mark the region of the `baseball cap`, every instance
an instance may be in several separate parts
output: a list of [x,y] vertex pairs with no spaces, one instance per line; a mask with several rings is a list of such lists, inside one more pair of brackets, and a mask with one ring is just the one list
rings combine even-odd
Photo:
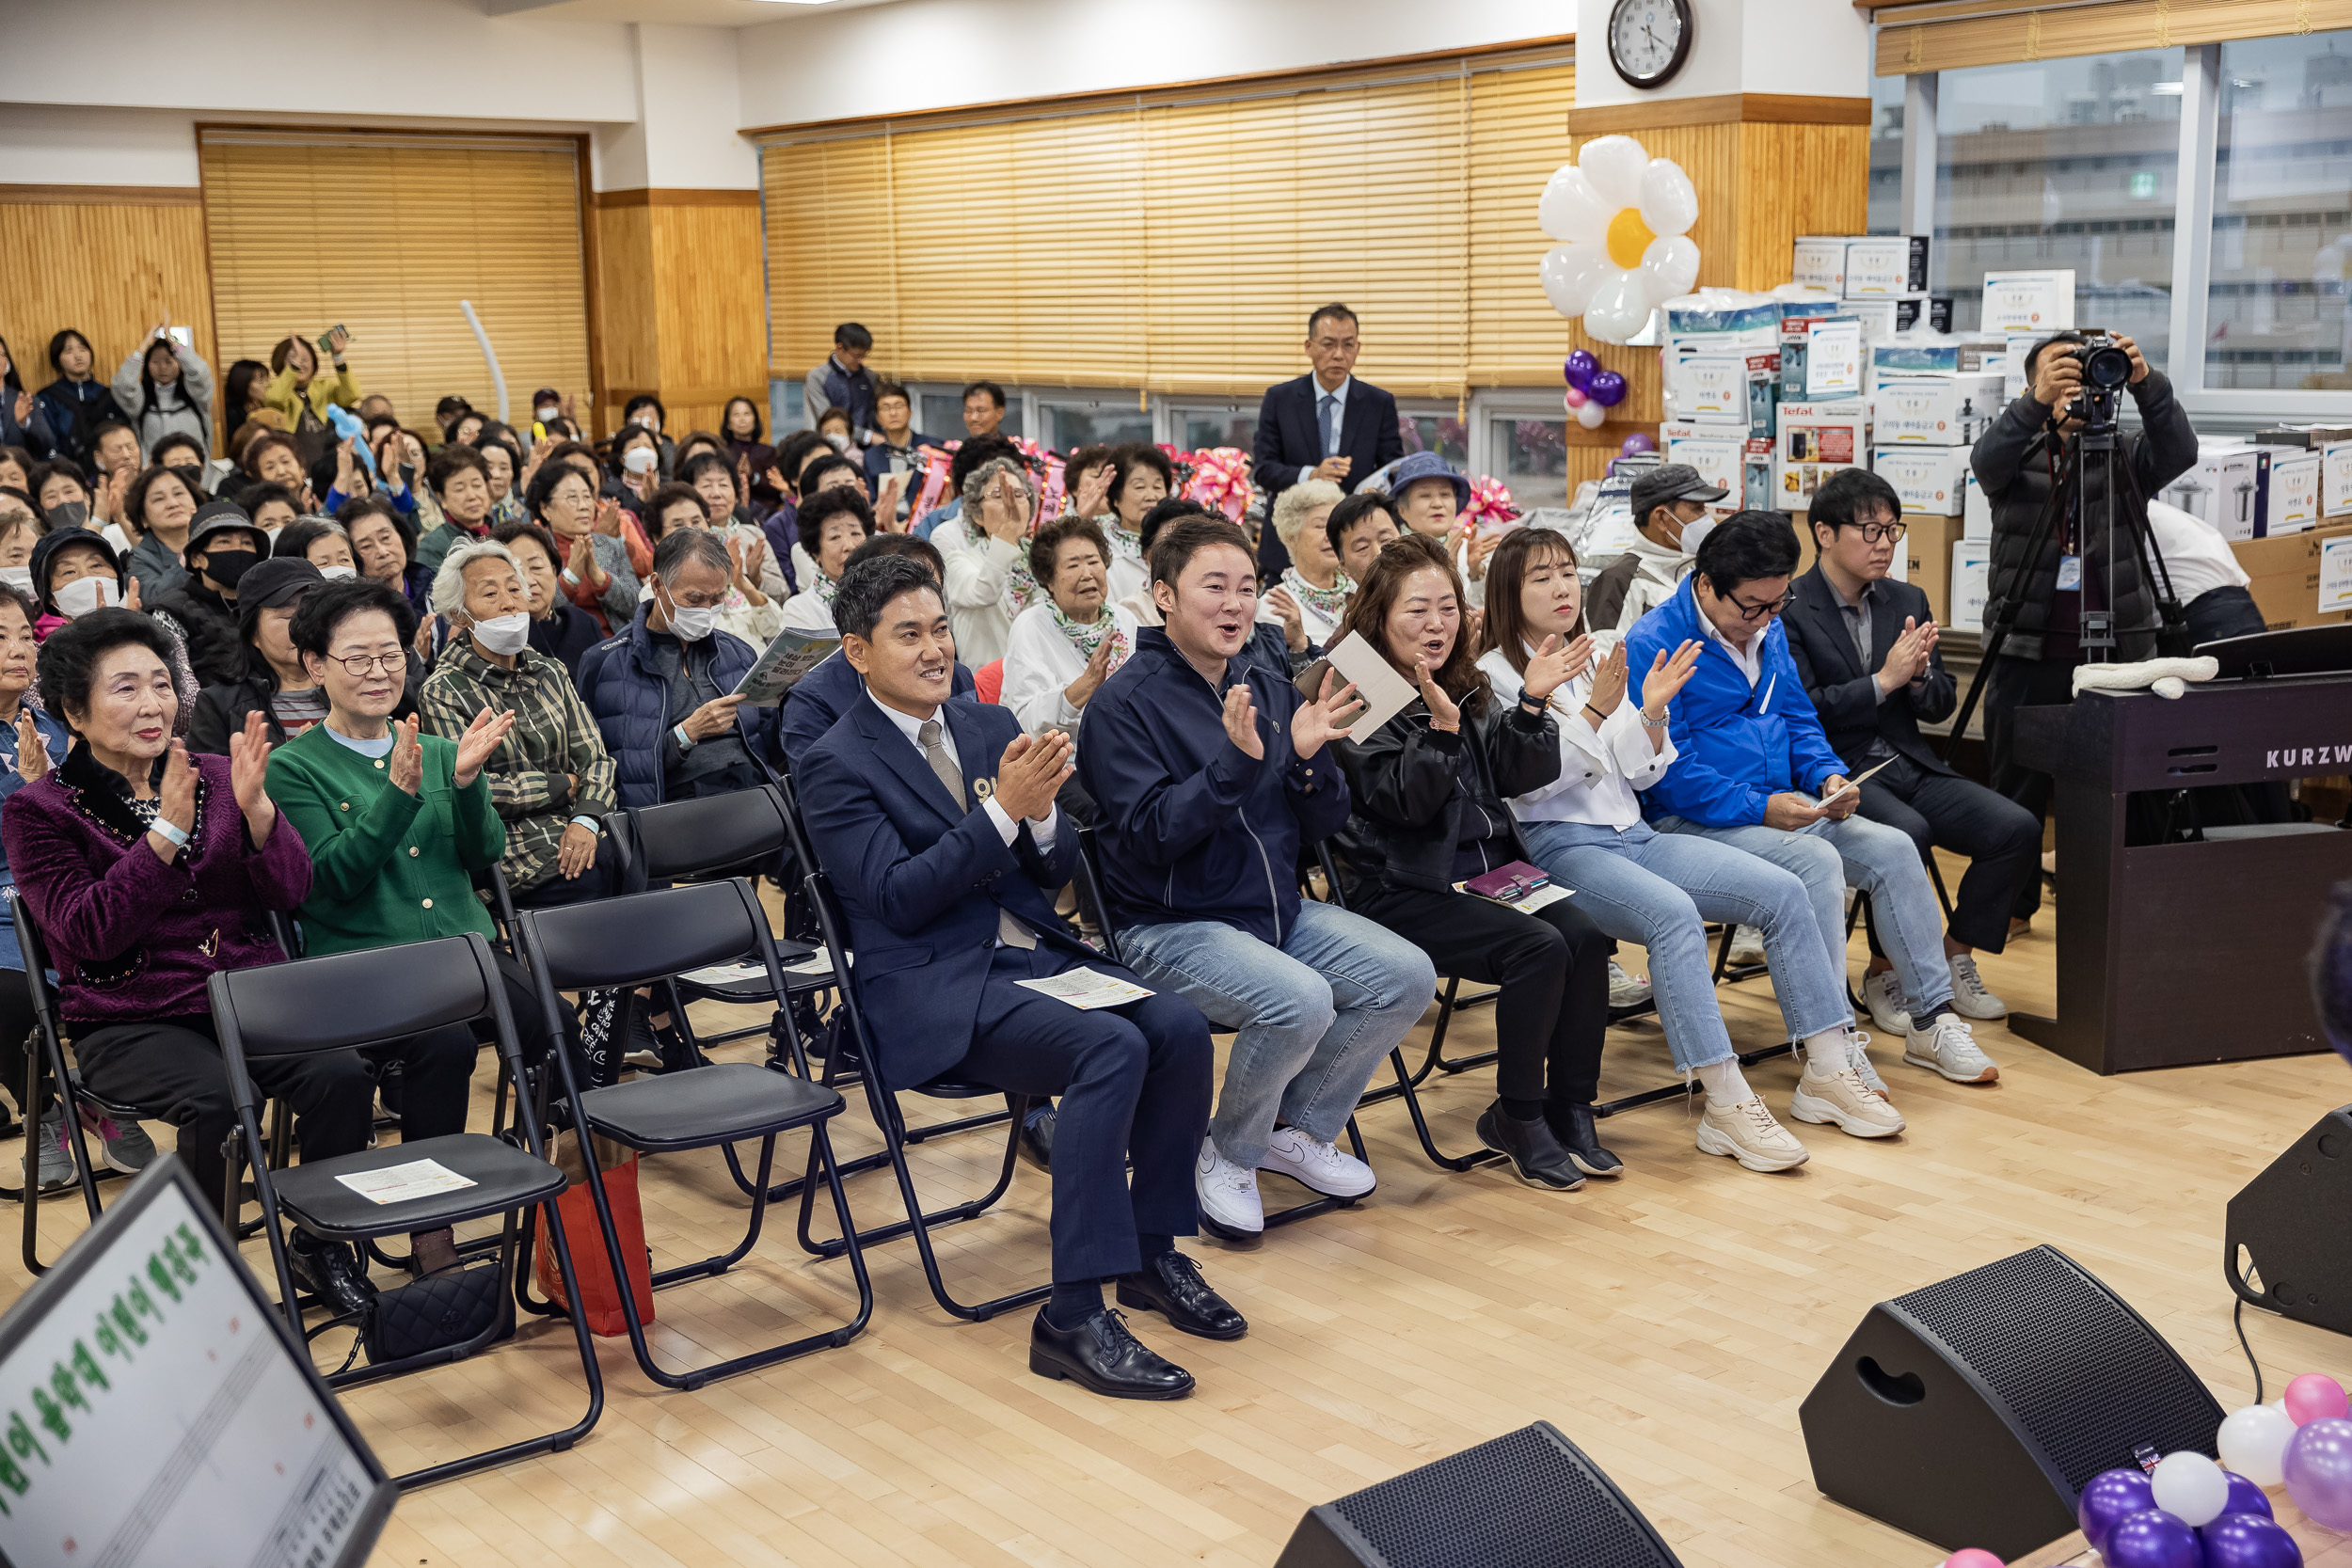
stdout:
[[1630,506],[1636,522],[1647,518],[1656,507],[1685,499],[1712,503],[1724,499],[1729,492],[1725,488],[1709,484],[1693,467],[1686,464],[1665,464],[1635,478],[1630,490]]
[[256,562],[238,582],[238,605],[239,610],[279,608],[293,604],[308,590],[324,585],[325,579],[319,569],[307,561],[292,557],[274,557]]

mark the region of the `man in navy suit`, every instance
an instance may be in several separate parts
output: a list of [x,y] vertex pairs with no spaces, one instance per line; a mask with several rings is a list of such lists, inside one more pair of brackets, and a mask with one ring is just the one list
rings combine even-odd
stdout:
[[1117,1278],[1120,1304],[1163,1311],[1179,1330],[1220,1340],[1242,1337],[1248,1325],[1173,1243],[1197,1229],[1192,1164],[1209,1117],[1212,1059],[1205,1020],[1172,993],[1088,1011],[1022,985],[1083,966],[1134,984],[1133,976],[1077,942],[1053,912],[1053,892],[1070,881],[1077,854],[1076,832],[1057,812],[1055,794],[1073,770],[1066,735],[1025,736],[1009,709],[950,700],[954,646],[941,587],[919,561],[885,555],[845,572],[834,608],[847,655],[866,690],[798,764],[799,794],[815,850],[840,891],[866,1015],[880,1037],[867,1042],[873,1067],[888,1088],[907,1088],[950,1070],[1016,1094],[1061,1097],[1052,1161],[1053,1293],[1032,1324],[1031,1370],[1115,1397],[1172,1400],[1191,1392],[1193,1377],[1143,1346],[1103,1302],[1101,1280]]
[[[806,673],[786,694],[779,720],[779,739],[788,767],[795,765],[803,752],[819,739],[864,691],[863,680],[837,649]],[[936,581],[944,581],[943,558],[934,545],[910,534],[881,532],[854,550],[844,563],[844,573],[865,561],[887,554],[913,558],[926,565]],[[953,667],[951,699],[977,701],[976,682],[969,670],[959,660]]]
[[[1270,503],[1284,489],[1307,477],[1326,479],[1351,492],[1369,475],[1405,455],[1397,409],[1391,393],[1351,377],[1359,348],[1358,318],[1346,305],[1336,303],[1324,306],[1311,316],[1305,347],[1313,369],[1311,374],[1271,387],[1263,396],[1253,444],[1254,478]],[[1261,579],[1273,582],[1291,562],[1286,549],[1270,528],[1261,531]]]

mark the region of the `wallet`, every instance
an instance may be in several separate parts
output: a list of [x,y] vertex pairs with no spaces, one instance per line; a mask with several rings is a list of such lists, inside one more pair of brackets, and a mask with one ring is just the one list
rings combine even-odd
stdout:
[[1470,893],[1500,902],[1515,901],[1549,883],[1548,873],[1524,862],[1515,861],[1464,883],[1465,889]]

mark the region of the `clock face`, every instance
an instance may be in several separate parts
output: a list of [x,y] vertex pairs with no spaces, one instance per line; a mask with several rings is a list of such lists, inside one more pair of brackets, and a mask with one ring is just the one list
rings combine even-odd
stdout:
[[1658,87],[1674,74],[1685,59],[1691,43],[1692,21],[1687,0],[1618,0],[1610,18],[1608,43],[1612,62],[1624,80],[1638,87]]

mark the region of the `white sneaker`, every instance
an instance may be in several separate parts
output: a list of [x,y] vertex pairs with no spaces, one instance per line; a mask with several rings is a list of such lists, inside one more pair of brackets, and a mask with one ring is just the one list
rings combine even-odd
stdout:
[[1350,1198],[1364,1196],[1376,1187],[1376,1177],[1368,1164],[1337,1148],[1334,1143],[1317,1141],[1295,1128],[1280,1128],[1274,1132],[1257,1169],[1288,1176],[1322,1196]]
[[1906,1063],[1936,1071],[1950,1081],[1967,1084],[1989,1084],[1998,1081],[1999,1069],[1975,1043],[1971,1024],[1955,1012],[1946,1012],[1933,1019],[1930,1029],[1908,1031],[1904,1057]]
[[1212,1136],[1204,1136],[1196,1165],[1196,1191],[1203,1219],[1223,1230],[1252,1235],[1262,1233],[1264,1227],[1263,1205],[1259,1195],[1256,1172],[1225,1160],[1216,1149]]
[[1752,927],[1740,926],[1734,930],[1728,958],[1731,966],[1764,965],[1769,961],[1764,948],[1760,929]]
[[1614,959],[1609,964],[1609,1006],[1616,1010],[1646,1004],[1652,1000],[1653,989],[1648,979],[1631,975]]
[[1957,955],[1948,959],[1954,1010],[1972,1020],[1990,1021],[2006,1017],[2010,1010],[2007,1004],[1984,986],[1974,955]]
[[1848,1037],[1849,1050],[1848,1064],[1864,1084],[1881,1098],[1891,1101],[1891,1091],[1876,1070],[1867,1052],[1872,1036],[1857,1029],[1850,1029]]
[[1697,1127],[1696,1146],[1702,1152],[1734,1158],[1743,1168],[1759,1172],[1778,1172],[1803,1164],[1810,1157],[1803,1145],[1774,1119],[1759,1096],[1724,1107],[1708,1100]]
[[1874,1023],[1879,1029],[1891,1035],[1899,1036],[1909,1033],[1911,1022],[1898,975],[1892,969],[1866,975],[1861,990],[1861,995]]
[[1813,1124],[1834,1124],[1848,1134],[1862,1138],[1880,1138],[1900,1133],[1905,1128],[1904,1118],[1849,1066],[1841,1066],[1834,1072],[1820,1074],[1809,1061],[1791,1098],[1790,1114],[1795,1119]]

